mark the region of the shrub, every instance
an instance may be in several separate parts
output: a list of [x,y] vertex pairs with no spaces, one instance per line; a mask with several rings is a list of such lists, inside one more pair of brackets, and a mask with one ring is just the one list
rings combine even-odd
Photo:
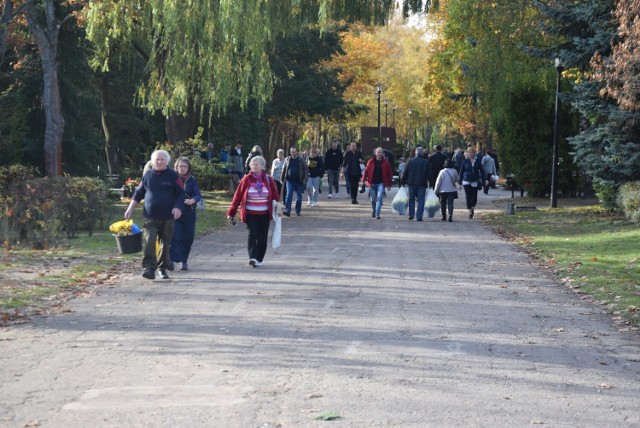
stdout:
[[633,222],[640,225],[640,181],[630,182],[625,184],[620,187],[617,200],[619,205],[624,212],[625,216]]
[[613,210],[617,207],[616,198],[617,198],[618,190],[619,185],[610,180],[593,179],[593,187],[599,200],[601,205],[608,209]]
[[20,240],[21,230],[20,222],[17,220],[18,212],[16,209],[16,198],[20,196],[19,188],[21,184],[28,180],[33,179],[37,174],[34,168],[21,165],[0,166],[0,204],[2,211],[0,214],[0,232],[2,240],[5,246],[16,243]]
[[228,186],[228,174],[221,172],[227,165],[220,163],[209,162],[199,157],[194,157],[190,159],[192,166],[192,175],[197,179],[200,190],[208,190],[223,189]]
[[58,177],[56,178],[34,178],[20,181],[14,180],[11,187],[13,194],[11,199],[5,198],[5,205],[9,200],[12,204],[6,207],[0,218],[2,220],[5,245],[19,243],[27,243],[38,250],[55,246],[64,234],[70,238],[76,237],[78,230],[87,230],[91,235],[98,221],[104,221],[106,204],[106,186],[100,179],[85,177]]

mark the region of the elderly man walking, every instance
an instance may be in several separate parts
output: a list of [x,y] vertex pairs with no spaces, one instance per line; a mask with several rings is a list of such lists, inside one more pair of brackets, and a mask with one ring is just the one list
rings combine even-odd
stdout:
[[[144,206],[143,210],[145,247],[142,264],[144,269],[142,276],[148,279],[155,279],[155,271],[159,268],[161,277],[165,280],[169,278],[166,269],[170,267],[169,252],[169,245],[173,235],[174,221],[180,218],[184,206],[185,196],[184,188],[177,172],[168,168],[170,156],[165,150],[155,150],[151,156],[152,168],[145,173],[140,184],[135,191],[130,204],[124,215],[127,220],[131,218],[135,207],[144,199]],[[156,253],[156,241],[158,242],[160,253],[159,261]]]
[[[423,221],[423,217],[425,200],[426,189],[429,185],[429,164],[428,160],[424,158],[424,149],[421,147],[416,147],[415,157],[409,160],[405,168],[401,181],[401,185],[408,185],[409,191],[409,220],[413,220],[416,213],[417,221]],[[418,204],[417,213],[415,208],[416,200]]]

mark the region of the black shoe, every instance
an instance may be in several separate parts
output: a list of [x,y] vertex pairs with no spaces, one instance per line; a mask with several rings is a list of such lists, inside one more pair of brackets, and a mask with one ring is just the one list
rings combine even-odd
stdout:
[[359,204],[357,200],[358,199],[352,199],[352,204]]
[[474,215],[474,208],[472,208],[470,214],[470,219],[473,219]]
[[408,220],[412,220],[415,218],[413,217],[409,217]]
[[442,221],[446,221],[446,215],[442,217]]
[[424,221],[423,220],[422,218],[419,218],[415,221],[420,222]]
[[175,267],[174,263],[173,261],[169,261],[167,267],[168,270],[173,271],[174,271]]
[[282,211],[284,212],[282,214],[288,217],[290,217],[290,212],[286,211]]
[[452,222],[452,215],[449,215],[448,220],[450,222]]
[[182,271],[186,271],[188,270],[188,266],[187,262],[183,262],[181,268]]
[[300,212],[296,212],[296,216],[300,216],[302,214]]
[[371,216],[373,218],[376,216],[374,211]]
[[379,216],[377,216],[376,219],[381,219],[381,217]]
[[145,269],[142,275],[143,277],[148,279],[153,280],[155,279],[155,270],[153,269]]
[[165,269],[160,269],[160,275],[162,279],[169,279],[169,275],[167,273]]

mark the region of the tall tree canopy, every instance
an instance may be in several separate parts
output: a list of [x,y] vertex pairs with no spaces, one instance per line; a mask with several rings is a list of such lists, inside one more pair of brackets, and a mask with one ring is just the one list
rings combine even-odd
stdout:
[[[325,25],[334,20],[363,21],[367,23],[383,24],[393,10],[395,4],[392,0],[356,1],[322,0],[284,0],[267,2],[252,0],[217,0],[213,1],[191,0],[125,0],[117,2],[103,1],[91,2],[87,15],[89,37],[96,45],[95,65],[107,70],[114,46],[126,43],[148,58],[148,73],[139,90],[139,100],[148,110],[185,114],[192,105],[201,111],[219,112],[234,104],[245,107],[252,98],[262,105],[271,97],[273,77],[270,67],[268,52],[278,36],[294,32],[309,24],[318,23]],[[414,2],[411,8],[422,7],[422,2]]]

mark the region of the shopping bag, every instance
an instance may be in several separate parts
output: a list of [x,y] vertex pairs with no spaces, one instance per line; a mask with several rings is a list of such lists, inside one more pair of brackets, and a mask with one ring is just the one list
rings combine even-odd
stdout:
[[408,207],[408,203],[409,203],[407,194],[403,186],[397,192],[393,199],[391,203],[391,210],[395,213],[401,215],[405,215]]
[[430,188],[426,189],[425,205],[425,209],[429,218],[434,218],[435,214],[440,208],[440,203],[438,198],[436,195],[434,190]]
[[281,240],[282,228],[281,218],[279,214],[280,205],[282,205],[277,201],[273,201],[272,217],[274,221],[274,227],[272,235],[272,248],[275,249],[279,248],[281,244]]

